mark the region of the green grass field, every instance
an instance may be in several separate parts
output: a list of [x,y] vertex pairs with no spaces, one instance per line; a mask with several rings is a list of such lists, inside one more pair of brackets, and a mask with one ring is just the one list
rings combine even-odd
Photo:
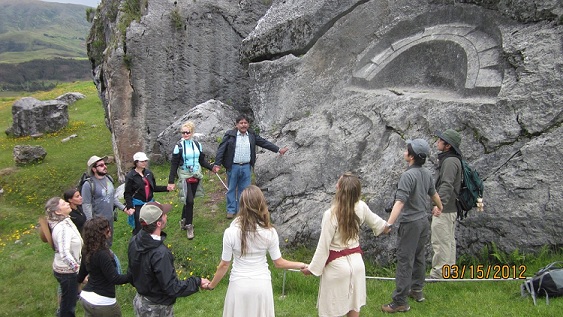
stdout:
[[[112,155],[111,136],[104,123],[103,110],[94,86],[90,81],[59,85],[54,91],[33,94],[39,100],[52,99],[66,92],[78,91],[88,96],[69,107],[70,122],[68,127],[61,131],[38,138],[7,138],[3,132],[0,137],[0,186],[5,192],[0,197],[0,280],[2,284],[0,291],[0,316],[53,316],[56,309],[56,294],[57,284],[51,269],[53,254],[48,245],[40,241],[34,229],[38,216],[42,215],[44,201],[53,196],[60,196],[64,190],[76,184],[91,155]],[[521,280],[485,281],[437,283],[427,284],[425,289],[426,301],[422,303],[411,303],[411,311],[405,314],[414,316],[560,316],[563,309],[563,298],[552,299],[550,306],[546,305],[543,297],[535,307],[530,298],[521,298],[519,289]],[[183,279],[193,275],[211,278],[220,259],[222,233],[229,223],[225,217],[224,191],[217,178],[209,174],[205,178],[206,197],[196,199],[194,226],[196,237],[190,242],[178,226],[181,210],[175,193],[156,193],[156,200],[173,204],[174,208],[169,217],[168,238],[166,242],[175,254],[178,275]],[[317,315],[316,304],[318,278],[304,276],[298,272],[286,271],[284,284],[284,271],[271,268],[275,300],[276,316],[300,317]],[[214,291],[203,291],[186,298],[179,298],[175,306],[175,316],[221,316],[224,297],[229,282],[226,276]],[[361,311],[363,316],[384,315],[379,309],[381,304],[389,303],[394,286],[394,281],[368,279],[368,301]],[[23,167],[15,167],[12,155],[13,147],[19,144],[42,145],[47,151],[47,156],[42,163]],[[126,247],[131,234],[123,212],[115,226],[114,250],[121,260],[123,268],[127,268]],[[527,267],[526,276],[530,276],[540,267],[556,259],[562,259],[561,252],[554,253],[544,252],[536,257],[519,257]],[[135,291],[131,285],[117,286],[117,297],[125,316],[133,316],[132,303]],[[16,99],[15,95],[0,97],[0,127],[5,130],[11,125],[11,105]],[[300,249],[296,250],[281,250],[286,259],[309,262],[313,250]],[[367,275],[393,277],[393,269],[376,267],[366,258]],[[151,165],[159,185],[167,183],[169,165]],[[78,137],[64,143],[60,140],[75,133]],[[479,263],[479,259],[465,259],[464,264]],[[83,313],[79,303],[76,314],[81,317]],[[115,176],[116,166],[110,166],[110,173]]]

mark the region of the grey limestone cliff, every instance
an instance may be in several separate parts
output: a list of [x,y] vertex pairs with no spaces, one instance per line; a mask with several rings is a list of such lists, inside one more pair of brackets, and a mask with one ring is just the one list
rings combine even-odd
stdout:
[[[170,145],[157,142],[157,136],[198,104],[215,99],[210,105],[251,111],[262,134],[281,146],[289,146],[290,151],[281,157],[269,152],[260,152],[256,167],[256,182],[266,193],[273,219],[284,242],[314,246],[318,237],[322,212],[329,207],[338,176],[345,171],[357,172],[363,181],[363,197],[373,211],[386,218],[383,210],[405,165],[402,155],[406,139],[417,137],[434,142],[434,130],[457,129],[463,136],[461,148],[466,158],[485,180],[485,213],[474,212],[457,226],[459,253],[477,254],[485,244],[495,243],[503,251],[536,251],[542,246],[560,247],[563,243],[563,198],[562,171],[558,162],[562,155],[563,113],[561,90],[563,78],[562,3],[554,0],[512,1],[448,1],[396,0],[390,1],[278,0],[268,8],[260,1],[150,1],[139,21],[130,24],[123,44],[106,50],[102,63],[95,65],[100,80],[98,86],[106,107],[118,157],[138,149],[159,154]],[[386,264],[393,256],[395,236],[373,238],[366,230],[363,234],[366,252]],[[220,136],[229,126],[206,128]],[[174,11],[182,18],[179,24],[173,22]]]

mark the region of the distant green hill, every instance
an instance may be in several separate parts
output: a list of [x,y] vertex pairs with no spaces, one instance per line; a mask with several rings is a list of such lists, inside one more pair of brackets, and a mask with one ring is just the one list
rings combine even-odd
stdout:
[[85,42],[89,32],[90,24],[86,19],[86,6],[79,5],[44,2],[36,0],[0,0],[0,63],[19,63],[39,59],[66,58],[87,58]]
[[79,5],[46,2],[35,0],[0,0],[0,91],[26,91],[47,90],[54,87],[57,83],[91,79],[91,65],[87,58],[86,43],[91,24],[86,20],[86,10],[90,7]]

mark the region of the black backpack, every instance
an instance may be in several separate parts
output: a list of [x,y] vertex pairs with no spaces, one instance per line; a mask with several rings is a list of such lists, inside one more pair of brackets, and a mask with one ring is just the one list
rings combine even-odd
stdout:
[[[95,182],[92,181],[91,175],[90,175],[86,172],[84,172],[81,177],[78,183],[77,188],[81,195],[83,195],[82,190],[83,185],[85,182],[89,182],[91,189],[92,197],[95,190]],[[112,177],[108,174],[106,174],[111,183],[114,183],[114,181]]]
[[462,169],[462,180],[460,192],[456,199],[457,213],[457,218],[460,220],[466,218],[468,213],[473,207],[477,206],[478,199],[483,197],[483,193],[484,187],[483,182],[479,176],[478,172],[470,167],[468,163],[460,158]]
[[[93,203],[94,197],[93,197],[95,190],[95,182],[93,182],[92,177],[88,172],[84,172],[81,177],[78,183],[77,188],[77,189],[83,197],[82,189],[84,183],[87,182],[90,184],[91,190],[91,200]],[[117,212],[114,207],[114,221],[118,221],[118,212]],[[109,179],[111,183],[115,183],[112,177],[108,174],[106,174],[107,178]]]
[[529,293],[532,297],[535,306],[537,296],[546,296],[546,304],[549,304],[549,297],[563,296],[563,262],[556,261],[541,269],[530,279],[529,279],[521,285],[521,293],[523,297],[528,295]]

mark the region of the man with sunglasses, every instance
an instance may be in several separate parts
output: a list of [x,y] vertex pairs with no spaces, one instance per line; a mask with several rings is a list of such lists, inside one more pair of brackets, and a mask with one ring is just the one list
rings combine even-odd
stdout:
[[113,185],[113,181],[108,174],[106,163],[107,157],[91,156],[87,163],[89,176],[88,181],[85,181],[81,189],[81,194],[83,198],[83,210],[87,220],[97,215],[105,217],[110,223],[111,230],[112,234],[108,242],[110,246],[112,245],[114,216],[114,207],[124,211],[126,207],[119,200],[115,195],[115,189]]

